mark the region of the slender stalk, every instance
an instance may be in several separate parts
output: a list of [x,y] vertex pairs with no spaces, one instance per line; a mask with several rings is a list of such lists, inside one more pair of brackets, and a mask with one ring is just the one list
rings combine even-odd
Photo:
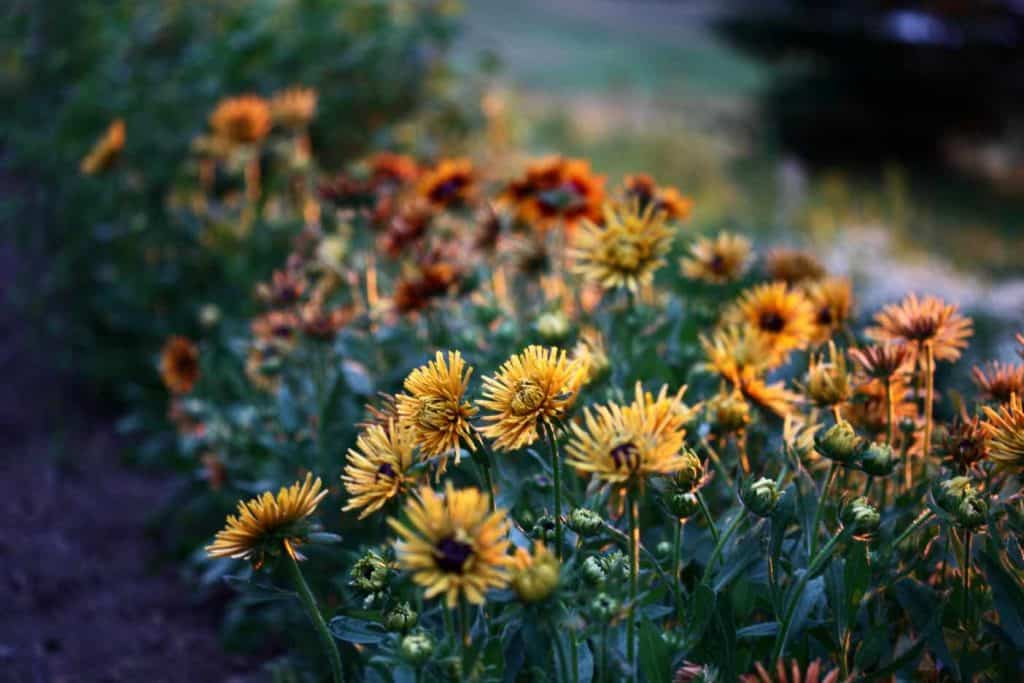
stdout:
[[563,551],[562,509],[561,472],[557,438],[551,425],[541,423],[549,446],[550,462],[553,473],[555,531],[556,555],[561,560]]
[[810,529],[809,550],[810,555],[814,555],[817,544],[818,530],[821,521],[822,513],[826,500],[837,470],[836,462],[832,461],[830,465],[826,479],[821,491],[815,513],[814,519]]
[[579,673],[579,666],[578,645],[576,633],[574,629],[570,627],[568,630],[571,653],[570,665],[573,683],[579,683],[580,678]]
[[885,385],[887,421],[887,443],[891,448],[895,448],[895,410],[894,389],[892,377],[888,377],[885,381]]
[[972,532],[966,529],[965,533],[964,550],[962,570],[963,578],[962,616],[965,625],[970,626],[970,616],[969,612],[970,604],[970,577],[972,561],[972,556],[971,552],[972,544]]
[[481,434],[475,429],[471,428],[471,439],[476,443],[483,453],[484,457],[478,461],[483,474],[485,484],[490,494],[490,508],[493,513],[496,509],[496,492],[493,481],[492,472],[494,465],[494,459],[492,451]]
[[702,491],[697,490],[696,495],[700,508],[702,514],[707,524],[713,539],[717,545],[719,538],[719,534],[704,497]]
[[608,627],[607,623],[602,623],[601,630],[599,660],[599,672],[598,683],[604,683],[608,680],[607,665],[608,635]]
[[463,652],[470,643],[470,629],[469,625],[470,617],[470,611],[468,603],[465,599],[461,599],[459,605],[459,615],[460,635],[461,645]]
[[709,583],[712,571],[724,548],[728,541],[735,532],[746,517],[746,508],[740,510],[727,529],[719,538],[709,558],[702,580],[703,583]]
[[930,342],[924,345],[925,362],[925,366],[924,370],[925,374],[925,425],[923,449],[923,460],[926,466],[930,452],[933,423],[934,379],[935,366],[934,353],[934,345]]
[[930,509],[926,509],[892,542],[891,548],[896,549],[902,542],[934,516],[934,512]]
[[283,554],[292,581],[321,642],[322,647],[330,662],[333,683],[343,683],[344,675],[339,652],[333,637],[320,611],[316,601],[305,579],[297,562],[290,551],[287,546]]
[[640,532],[638,516],[639,511],[637,498],[634,490],[630,488],[628,495],[630,543],[631,567],[631,572],[627,632],[627,657],[631,671],[631,678],[635,683],[637,679],[637,665],[635,636],[636,626],[635,621],[639,587],[639,562]]
[[740,463],[744,476],[749,476],[751,469],[751,467],[747,451],[747,433],[745,429],[740,429],[736,435],[736,440]]
[[685,520],[677,520],[673,539],[672,556],[672,568],[673,590],[676,590],[678,586],[681,558],[681,544],[682,536]]
[[716,449],[712,447],[706,436],[700,436],[701,444],[706,450],[718,477],[730,488],[732,487],[732,479],[722,462],[720,457]]

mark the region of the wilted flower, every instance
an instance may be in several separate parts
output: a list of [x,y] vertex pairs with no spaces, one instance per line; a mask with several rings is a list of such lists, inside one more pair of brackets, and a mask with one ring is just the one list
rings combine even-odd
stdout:
[[850,530],[854,537],[864,541],[871,536],[878,530],[881,519],[879,512],[869,501],[866,497],[861,496],[854,499],[841,510],[840,517],[845,528]]
[[180,395],[190,393],[199,377],[200,371],[198,347],[190,340],[180,336],[173,336],[167,340],[162,349],[160,361],[160,371],[164,384],[171,393]]
[[679,266],[686,277],[715,284],[727,283],[738,279],[743,275],[749,264],[751,253],[751,244],[745,237],[723,232],[713,239],[703,238],[697,240],[690,248],[690,256],[682,259]]
[[513,589],[522,601],[529,603],[542,601],[551,595],[558,585],[561,564],[555,555],[549,551],[542,541],[538,541],[534,545],[532,554],[522,548],[518,548],[514,557],[514,566],[511,579],[511,584]]
[[975,366],[972,370],[972,377],[979,390],[981,399],[1000,403],[1008,403],[1013,394],[1024,395],[1024,365],[1018,364],[1003,363],[996,361],[992,361],[981,367]]
[[850,423],[845,420],[841,420],[823,433],[816,435],[815,440],[815,448],[822,456],[841,464],[848,465],[853,463],[858,454],[862,442]]
[[103,135],[85,157],[80,161],[80,172],[85,175],[94,175],[110,168],[118,159],[124,147],[126,137],[124,120],[118,118],[111,122]]
[[867,330],[869,336],[880,342],[900,342],[913,345],[913,351],[923,344],[931,344],[936,360],[956,361],[967,346],[967,340],[973,332],[971,319],[961,315],[957,306],[947,304],[940,299],[929,296],[919,299],[913,292],[899,303],[886,306],[874,316],[877,326]]
[[762,477],[756,480],[752,478],[747,480],[740,488],[740,499],[747,510],[756,515],[762,517],[769,517],[775,509],[781,497],[781,493],[776,482],[766,477]]
[[605,289],[622,288],[635,292],[653,280],[654,272],[664,264],[663,256],[669,248],[673,232],[666,224],[663,214],[654,212],[652,206],[642,211],[635,206],[616,209],[610,205],[605,207],[605,225],[584,221],[571,251],[574,262],[574,271],[587,281],[598,284]]
[[1000,406],[996,409],[987,406],[983,408],[986,418],[983,425],[988,436],[990,459],[998,466],[1002,468],[1024,469],[1024,409],[1019,395],[1013,395],[1008,403]]

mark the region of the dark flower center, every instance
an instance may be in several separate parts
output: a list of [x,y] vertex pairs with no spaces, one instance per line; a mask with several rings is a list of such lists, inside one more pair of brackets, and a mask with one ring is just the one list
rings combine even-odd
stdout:
[[446,572],[462,574],[464,564],[472,554],[473,550],[471,545],[460,541],[452,537],[447,537],[437,543],[435,555],[438,567]]
[[722,274],[725,270],[725,258],[720,254],[715,253],[712,257],[709,263],[710,270],[717,274]]
[[430,193],[430,198],[435,201],[444,202],[454,197],[465,183],[464,178],[458,177],[453,177],[439,184],[432,189]]
[[396,476],[396,472],[390,463],[385,462],[380,465],[377,472],[378,479],[381,475],[393,478]]
[[763,330],[773,333],[779,333],[785,328],[785,321],[781,315],[775,311],[765,311],[760,314],[759,319],[759,327]]
[[624,469],[633,470],[638,464],[638,459],[639,449],[631,442],[626,442],[616,446],[611,450],[610,455],[615,465],[616,469]]
[[833,323],[833,316],[830,307],[824,306],[819,311],[817,317],[817,323],[821,326],[831,326]]

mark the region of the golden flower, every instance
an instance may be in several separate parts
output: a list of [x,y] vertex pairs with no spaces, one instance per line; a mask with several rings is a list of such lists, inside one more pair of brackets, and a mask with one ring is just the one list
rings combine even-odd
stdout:
[[514,558],[514,568],[511,580],[511,584],[513,589],[522,601],[529,603],[542,601],[551,595],[558,586],[561,564],[557,557],[547,549],[543,542],[537,540],[534,544],[533,554],[522,548],[517,548]]
[[986,363],[983,367],[975,366],[972,370],[972,377],[979,390],[982,399],[1002,403],[1008,402],[1013,394],[1024,395],[1024,366],[1018,364],[1002,363],[998,361]]
[[492,412],[482,419],[490,423],[481,430],[484,435],[495,440],[494,445],[498,450],[513,450],[530,445],[537,440],[539,422],[551,426],[552,420],[561,419],[574,402],[578,391],[586,377],[587,367],[581,359],[569,360],[565,351],[554,347],[547,348],[533,345],[505,361],[493,377],[483,377],[483,393],[485,398],[477,401],[480,406]]
[[706,402],[710,424],[715,431],[720,434],[727,434],[740,431],[747,427],[750,422],[750,406],[739,391],[725,391],[717,394]]
[[172,336],[165,343],[161,352],[160,365],[160,370],[163,381],[168,390],[174,394],[186,394],[191,392],[199,377],[200,371],[198,347],[190,340],[181,336]]
[[610,361],[607,354],[604,338],[599,331],[593,328],[586,328],[580,331],[579,337],[572,351],[572,358],[581,360],[586,363],[587,373],[587,382],[596,381],[605,376],[610,368]]
[[539,229],[545,229],[561,220],[571,227],[584,218],[598,223],[602,217],[602,208],[605,198],[604,177],[593,174],[587,161],[554,156],[538,160],[529,165],[523,177],[509,183],[498,199],[501,203],[511,207],[518,220]]
[[810,302],[801,291],[789,288],[783,281],[758,285],[745,290],[725,314],[725,319],[729,322],[746,323],[755,329],[767,339],[775,353],[783,355],[794,349],[804,348],[814,335],[814,311]]
[[699,341],[707,359],[706,368],[732,382],[737,384],[740,376],[747,372],[761,374],[779,364],[780,356],[776,354],[768,339],[751,326],[733,324],[715,330],[712,336],[700,335]]
[[693,202],[690,198],[683,196],[677,188],[669,186],[659,187],[650,175],[646,174],[628,175],[624,180],[625,194],[628,200],[637,201],[642,209],[652,204],[656,211],[664,214],[667,219],[681,221],[688,218],[692,210]]
[[1014,394],[1008,403],[1001,405],[996,409],[987,406],[983,407],[986,419],[983,424],[989,439],[989,447],[990,459],[1001,468],[1024,468],[1024,411],[1020,395]]
[[807,374],[806,384],[804,390],[806,396],[818,406],[829,407],[846,402],[852,394],[852,389],[845,356],[841,352],[837,352],[834,342],[830,341],[828,347],[829,356],[828,361],[823,360],[823,354],[812,356]]
[[397,412],[402,426],[412,432],[415,442],[426,457],[442,456],[438,472],[445,470],[449,453],[454,453],[457,465],[460,459],[459,443],[463,443],[471,450],[475,450],[470,420],[477,411],[469,402],[463,400],[473,368],[467,367],[459,351],[448,351],[447,360],[441,352],[437,350],[434,361],[413,370],[404,381],[405,393],[396,397]]
[[301,544],[308,530],[305,520],[314,513],[318,504],[327,494],[318,478],[314,480],[308,472],[304,481],[280,488],[276,496],[267,491],[257,497],[238,503],[238,515],[228,515],[225,527],[217,533],[213,542],[205,548],[210,557],[228,557],[236,559],[252,559],[257,567],[262,565],[264,556],[267,551],[275,552],[281,545],[295,559],[303,559],[294,546]]
[[956,361],[967,346],[967,340],[973,332],[971,319],[960,315],[957,305],[949,305],[940,299],[930,296],[919,298],[912,292],[899,303],[887,305],[874,316],[878,327],[867,328],[867,335],[878,342],[910,343],[915,352],[925,344],[932,344],[935,360]]
[[282,126],[294,129],[305,129],[314,118],[318,97],[316,90],[309,88],[293,87],[277,93],[271,98],[269,106],[273,121]]
[[669,248],[674,233],[666,224],[663,214],[654,212],[651,206],[641,211],[636,204],[629,208],[616,209],[608,204],[605,208],[605,224],[602,226],[588,220],[584,221],[571,253],[574,260],[574,271],[582,276],[586,281],[599,284],[606,289],[624,287],[636,293],[640,286],[651,283],[655,271],[665,263],[663,257]]
[[428,599],[443,594],[448,608],[454,608],[462,597],[474,604],[483,604],[487,590],[504,588],[508,583],[507,569],[513,560],[506,554],[510,543],[507,537],[508,527],[505,510],[490,511],[489,496],[474,488],[455,490],[451,482],[447,482],[444,495],[440,495],[425,486],[419,490],[418,499],[410,499],[404,509],[409,526],[393,518],[387,522],[401,537],[395,545],[399,565],[412,573],[413,581],[426,589],[425,595]]
[[118,158],[123,150],[126,138],[126,129],[123,119],[117,118],[110,123],[104,134],[96,143],[90,151],[80,162],[80,172],[85,175],[94,175],[110,168]]
[[812,340],[817,343],[823,343],[832,337],[850,318],[853,306],[852,284],[848,278],[842,277],[831,277],[805,285],[804,290],[814,312],[814,320],[815,332]]
[[751,375],[747,373],[736,386],[745,398],[757,405],[783,418],[790,414],[794,403],[798,397],[795,393],[785,388],[782,382],[769,383],[761,377]]
[[608,404],[584,411],[583,425],[572,424],[573,437],[566,448],[567,462],[581,473],[590,473],[606,483],[615,485],[642,484],[648,476],[670,474],[688,466],[688,460],[683,450],[686,424],[692,413],[682,402],[683,387],[674,395],[668,395],[668,386],[663,386],[656,397],[644,391],[638,381],[634,401],[628,405]]
[[884,381],[911,371],[912,351],[904,344],[884,344],[860,348],[849,348],[849,355],[856,362],[867,377]]
[[806,250],[787,248],[776,248],[768,252],[765,256],[765,267],[768,274],[771,279],[783,281],[792,286],[811,280],[817,280],[825,276],[826,272],[824,267],[813,254]]
[[680,264],[682,271],[686,277],[715,284],[722,284],[739,279],[748,267],[752,250],[750,241],[744,237],[721,231],[715,239],[701,238],[689,248],[691,256],[681,259]]
[[348,450],[346,464],[341,478],[350,498],[343,511],[360,509],[359,519],[363,519],[384,506],[388,501],[404,492],[413,479],[407,473],[413,462],[413,452],[415,444],[410,431],[399,427],[392,421],[385,426],[370,425],[357,437],[356,448]]
[[271,117],[270,106],[264,98],[253,95],[244,95],[238,97],[228,98],[221,101],[210,116],[210,125],[218,137],[234,144],[251,144],[259,142],[267,135],[271,127]]
[[472,162],[467,158],[444,159],[421,177],[418,189],[418,194],[436,208],[442,209],[452,206],[466,203],[472,196],[475,189],[476,175]]

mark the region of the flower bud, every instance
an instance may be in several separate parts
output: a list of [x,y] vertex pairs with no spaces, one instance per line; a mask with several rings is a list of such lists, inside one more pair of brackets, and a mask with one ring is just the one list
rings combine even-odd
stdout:
[[956,476],[935,483],[932,488],[933,499],[942,510],[951,513],[957,509],[964,498],[974,493],[974,489],[969,478],[965,476]]
[[541,314],[536,321],[535,326],[538,333],[546,342],[555,343],[563,340],[568,336],[570,329],[570,323],[564,312],[559,310]]
[[389,569],[385,560],[373,551],[369,551],[353,565],[350,574],[352,578],[351,585],[366,593],[376,593],[382,591],[388,584]]
[[700,508],[699,498],[693,492],[673,493],[667,500],[667,505],[671,513],[679,519],[686,519],[697,513]]
[[418,614],[413,610],[408,602],[397,605],[385,615],[385,624],[388,630],[405,633],[412,629],[416,624],[418,620]]
[[756,480],[750,479],[742,485],[740,492],[740,498],[747,510],[760,517],[769,517],[775,509],[781,496],[778,486],[775,481],[768,478],[763,477]]
[[815,436],[815,449],[824,457],[845,465],[851,463],[857,454],[860,440],[850,423],[845,420],[841,420],[823,433]]
[[584,579],[590,584],[599,585],[604,583],[607,578],[607,573],[602,563],[598,557],[591,556],[586,558],[582,565],[581,570]]
[[417,633],[406,635],[402,640],[400,646],[401,657],[411,664],[421,664],[429,659],[433,653],[434,647],[431,637],[426,633]]
[[844,526],[850,529],[856,537],[864,538],[869,537],[878,530],[881,519],[880,515],[876,508],[872,506],[866,497],[859,497],[852,500],[841,512],[841,520]]
[[514,560],[516,568],[512,576],[511,583],[513,589],[522,601],[529,603],[542,601],[552,594],[558,585],[561,565],[558,559],[547,549],[543,543],[537,542],[532,555],[522,548],[518,549]]
[[573,531],[581,536],[591,536],[599,532],[603,526],[603,520],[599,514],[592,510],[584,508],[576,508],[571,511],[566,521],[567,526]]
[[860,469],[872,476],[888,476],[893,472],[898,462],[898,458],[891,447],[887,444],[881,443],[871,443],[861,450],[857,462]]
[[733,433],[745,428],[749,423],[751,418],[749,405],[739,392],[715,395],[708,403],[709,417],[710,422],[716,432],[723,434]]
[[937,506],[945,512],[948,517],[959,526],[968,530],[974,530],[984,525],[986,521],[988,509],[987,503],[983,497],[976,489],[969,478],[965,476],[958,476],[936,483],[932,488],[932,496]]
[[983,526],[986,522],[988,510],[988,506],[983,497],[977,494],[970,494],[963,498],[955,512],[954,517],[958,525],[965,529],[973,531]]
[[556,527],[554,518],[550,515],[543,515],[537,519],[532,528],[531,533],[532,538],[543,541],[554,541],[556,537]]
[[700,459],[692,449],[686,448],[680,456],[683,461],[681,468],[675,474],[672,481],[679,491],[686,492],[692,491],[700,482],[704,475],[704,467]]
[[590,603],[590,609],[595,618],[602,623],[607,623],[613,619],[617,613],[620,605],[616,599],[606,593],[603,592],[596,595]]
[[845,402],[850,396],[852,391],[844,357],[836,352],[834,344],[830,344],[831,362],[813,362],[808,372],[805,391],[808,397],[819,406],[828,407]]

